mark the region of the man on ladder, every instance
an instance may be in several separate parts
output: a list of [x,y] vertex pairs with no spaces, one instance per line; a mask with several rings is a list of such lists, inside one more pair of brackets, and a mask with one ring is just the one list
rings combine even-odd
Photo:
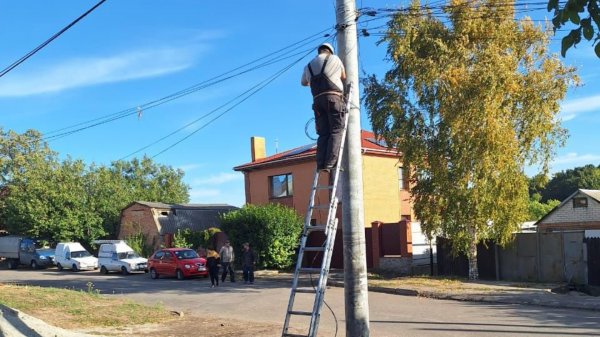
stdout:
[[[306,86],[310,84],[313,100],[313,108],[315,115],[317,132],[319,136],[317,146],[317,169],[315,173],[298,253],[297,261],[292,282],[291,292],[283,328],[282,337],[316,337],[320,318],[320,312],[322,307],[335,240],[338,222],[336,214],[339,199],[336,194],[348,122],[347,112],[349,101],[344,100],[343,83],[346,77],[345,71],[340,59],[333,54],[333,47],[327,42],[318,47],[318,55],[305,68],[301,83]],[[289,333],[290,324],[292,316],[307,316],[311,318],[307,334],[297,334]],[[297,294],[307,294],[314,297],[313,305],[310,311],[305,308],[296,309],[295,300]],[[302,262],[306,252],[314,252],[323,256],[319,267],[313,266],[304,267]],[[299,286],[300,273],[310,273],[312,282],[312,274],[319,274],[316,283],[309,288]],[[308,237],[311,232],[323,232],[324,241],[320,244],[313,242],[309,242]],[[320,203],[317,192],[325,189],[330,191],[330,200],[326,203]],[[329,185],[319,185],[319,175],[324,172],[329,173]],[[319,212],[318,218],[322,220],[326,218],[325,224],[312,223],[314,212]],[[348,94],[354,89],[349,85]]]
[[330,171],[336,166],[340,145],[342,141],[342,133],[344,126],[344,112],[343,91],[346,74],[343,64],[339,57],[334,54],[334,49],[330,43],[323,43],[317,48],[318,54],[305,68],[300,82],[304,86],[310,86],[313,97],[313,106],[316,128],[318,136],[316,157],[318,170]]

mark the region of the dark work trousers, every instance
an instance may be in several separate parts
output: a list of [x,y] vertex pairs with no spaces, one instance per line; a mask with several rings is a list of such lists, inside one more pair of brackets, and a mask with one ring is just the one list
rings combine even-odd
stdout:
[[318,136],[317,147],[317,169],[330,168],[335,166],[338,159],[338,155],[342,139],[341,139],[344,126],[344,109],[342,96],[334,94],[325,94],[315,98],[313,104],[313,108],[315,115],[316,127]]
[[254,266],[250,265],[244,265],[243,268],[243,276],[244,280],[247,284],[247,282],[253,283],[254,281]]
[[212,286],[213,285],[219,285],[219,269],[218,265],[214,265],[209,267],[209,273]]
[[231,282],[235,282],[235,276],[234,271],[232,265],[232,263],[228,262],[222,262],[223,273],[221,278],[222,282],[224,282],[227,276],[228,271],[230,275],[230,280]]

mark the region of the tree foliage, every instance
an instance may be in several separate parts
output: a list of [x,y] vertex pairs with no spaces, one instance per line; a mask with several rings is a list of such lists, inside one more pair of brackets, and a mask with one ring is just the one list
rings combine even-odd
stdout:
[[60,161],[57,153],[51,150],[43,140],[39,132],[30,130],[22,134],[0,129],[0,188],[3,192],[0,198],[0,221],[10,232],[55,241],[66,241],[75,240],[88,244],[98,238],[106,236],[115,236],[121,210],[128,204],[135,200],[156,201],[172,203],[183,203],[188,201],[187,186],[182,182],[183,172],[164,165],[156,164],[149,158],[113,162],[110,167],[92,165],[88,166],[82,161],[69,158]]
[[539,191],[543,202],[554,199],[562,201],[572,194],[578,189],[600,189],[600,166],[595,166],[591,164],[566,170],[555,173],[551,180],[546,184],[544,188]]
[[265,205],[246,205],[241,209],[227,213],[222,215],[221,229],[225,232],[233,244],[237,256],[241,256],[241,243],[249,242],[258,258],[258,264],[263,267],[280,269],[290,267],[294,262],[294,257],[302,229],[302,219],[293,209],[279,204],[269,204]]
[[[205,248],[209,248],[213,245],[212,238],[216,233],[221,232],[221,228],[211,227],[201,231],[193,231],[188,228],[182,229],[178,229],[177,233],[174,235],[173,244],[174,247],[180,247],[197,249],[201,247]],[[216,249],[213,246],[212,249]]]
[[554,15],[552,22],[555,30],[562,28],[570,23],[578,27],[571,30],[567,35],[562,38],[561,47],[561,54],[565,58],[567,50],[581,42],[582,37],[589,41],[593,40],[595,46],[594,50],[597,57],[600,58],[600,0],[568,0],[562,4],[557,0],[548,0],[548,11],[554,11]]
[[527,180],[523,172],[524,164],[539,163],[545,172],[557,145],[562,144],[566,134],[558,119],[559,101],[563,99],[570,83],[575,80],[574,69],[564,66],[556,56],[548,54],[549,34],[528,19],[514,21],[513,12],[506,10],[506,1],[453,1],[445,9],[448,19],[443,21],[415,1],[407,12],[397,14],[390,21],[383,42],[387,44],[387,55],[392,67],[382,79],[370,75],[365,81],[365,101],[374,131],[400,152],[405,166],[412,167],[411,180],[415,183],[411,190],[416,215],[427,235],[443,234],[451,238],[455,249],[467,252],[470,259],[470,277],[476,278],[476,242],[491,237],[505,245],[520,223],[527,218]]
[[531,196],[529,201],[528,212],[529,216],[527,220],[530,221],[537,221],[547,214],[557,206],[561,203],[559,202],[561,201],[552,199],[545,202],[541,202],[541,195],[537,193]]

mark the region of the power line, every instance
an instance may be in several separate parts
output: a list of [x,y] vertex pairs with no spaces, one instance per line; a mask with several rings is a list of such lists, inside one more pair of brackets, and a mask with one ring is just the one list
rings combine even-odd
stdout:
[[151,157],[154,158],[179,144],[192,136],[236,107],[263,89],[268,85],[311,53],[313,52],[314,48],[311,48],[308,52],[294,62],[283,68],[273,75],[254,86],[242,94],[237,97],[240,98],[247,95],[229,108],[224,111],[220,114],[186,136],[165,148]]
[[[44,139],[49,141],[59,139],[78,132],[97,126],[121,119],[128,116],[136,114],[141,110],[145,111],[206,88],[244,74],[273,64],[298,55],[305,51],[295,52],[299,49],[304,47],[309,44],[313,44],[315,40],[320,39],[324,36],[328,37],[334,28],[328,28],[301,40],[256,59],[243,65],[211,78],[203,81],[181,90],[158,99],[114,113],[106,115],[48,132],[44,134]],[[244,69],[254,64],[257,64],[250,68]]]
[[107,0],[101,0],[95,5],[80,16],[58,32],[53,35],[48,39],[44,42],[35,48],[13,63],[0,72],[0,78],[22,63],[61,35],[93,11]]

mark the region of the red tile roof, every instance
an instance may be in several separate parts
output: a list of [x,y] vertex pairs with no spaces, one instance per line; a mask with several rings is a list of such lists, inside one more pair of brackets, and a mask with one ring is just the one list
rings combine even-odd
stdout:
[[[298,161],[313,160],[316,154],[316,142],[286,151],[251,162],[234,167],[234,171],[246,171],[262,167]],[[394,149],[389,150],[384,140],[378,141],[373,132],[362,130],[361,133],[361,142],[363,153],[375,154],[393,157],[397,157],[398,155]]]

